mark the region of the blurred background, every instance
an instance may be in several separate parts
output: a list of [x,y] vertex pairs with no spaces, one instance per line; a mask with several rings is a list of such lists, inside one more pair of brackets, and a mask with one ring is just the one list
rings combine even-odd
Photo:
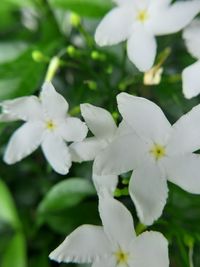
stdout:
[[[198,97],[189,101],[184,99],[182,94],[181,71],[194,61],[186,51],[181,33],[158,38],[158,48],[157,67],[143,77],[128,60],[126,54],[125,43],[113,47],[101,49],[95,45],[93,36],[97,25],[103,16],[112,6],[112,0],[0,0],[0,101],[33,94],[37,95],[45,79],[50,78],[56,88],[69,102],[71,115],[80,116],[79,104],[88,102],[105,108],[111,112],[116,121],[120,121],[116,104],[116,95],[123,91],[150,99],[161,106],[169,120],[173,123],[183,114],[200,102]],[[0,267],[35,267],[68,266],[49,261],[48,254],[60,244],[68,234],[78,226],[85,223],[94,224],[101,224],[97,207],[98,203],[97,196],[91,181],[92,163],[74,164],[67,176],[62,176],[55,173],[48,164],[39,149],[30,156],[17,164],[10,166],[6,165],[2,159],[5,148],[11,135],[21,122],[5,124],[0,123]],[[150,228],[161,232],[169,239],[169,244],[171,267],[200,267],[200,196],[195,196],[185,192],[170,183],[169,198],[162,217]],[[134,206],[127,193],[127,185],[130,177],[130,173],[121,176],[116,195],[129,209],[134,217],[138,233],[144,228],[138,222]],[[192,257],[194,262],[192,266]]]

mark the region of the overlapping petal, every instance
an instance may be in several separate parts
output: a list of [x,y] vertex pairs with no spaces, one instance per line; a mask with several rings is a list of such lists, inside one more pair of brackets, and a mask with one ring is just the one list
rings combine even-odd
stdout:
[[117,186],[118,182],[118,176],[116,175],[105,175],[101,176],[93,174],[92,178],[96,189],[98,193],[99,194],[103,193],[105,190],[111,194],[109,195],[113,195],[113,194]]
[[114,9],[107,14],[97,27],[95,35],[95,40],[98,45],[103,46],[108,45],[112,45],[116,44],[125,40],[130,36],[132,24],[134,22],[133,17],[134,19],[134,12],[135,12],[134,8],[128,8],[130,7],[125,5],[123,6],[114,8]]
[[116,246],[120,245],[124,248],[128,247],[131,241],[135,236],[133,221],[132,217],[130,213],[123,204],[122,204],[108,195],[103,197],[100,196],[99,201],[99,210],[101,219],[103,224],[104,230],[106,234],[109,238],[112,243]]
[[117,96],[118,106],[120,112],[124,119],[132,128],[139,136],[147,140],[147,141],[151,140],[151,141],[155,142],[165,143],[170,134],[171,130],[171,126],[161,109],[155,104],[147,99],[140,97],[133,96],[126,93],[122,93]]
[[167,200],[168,192],[167,182],[162,175],[158,167],[150,162],[143,162],[140,167],[135,170],[132,175],[129,185],[129,192],[132,199],[136,207],[137,212],[141,222],[146,225],[150,225],[161,216],[163,210]]
[[59,126],[58,133],[59,131],[60,136],[61,136],[68,142],[76,142],[81,141],[86,137],[88,130],[86,124],[79,119],[78,118],[68,117],[67,119],[62,122]]
[[64,141],[61,137],[56,135],[52,133],[46,133],[42,143],[42,149],[46,158],[54,170],[60,174],[64,175],[68,173],[69,169],[71,166],[71,156],[69,152],[69,149]]
[[46,114],[46,116],[52,119],[53,118],[60,118],[58,119],[64,118],[67,116],[68,108],[69,107],[67,102],[63,96],[61,94],[57,93],[55,89],[51,83],[45,82],[42,88],[40,95],[41,102]]
[[109,241],[106,236],[104,232],[102,227],[90,225],[83,225],[74,231],[65,239],[61,245],[57,248],[49,255],[50,259],[54,260],[58,262],[62,262],[69,263],[67,262],[84,263],[90,263],[95,261],[109,253],[110,249],[109,245]]
[[19,161],[32,153],[33,151],[37,149],[40,144],[42,140],[43,134],[43,126],[41,123],[35,122],[28,122],[23,125],[17,130],[15,132],[10,139],[4,155],[4,161],[8,164],[13,164]]
[[108,139],[112,137],[115,133],[117,129],[117,127],[111,114],[106,110],[102,108],[94,106],[90,104],[82,104],[81,107],[81,111],[82,115],[88,126],[90,130],[96,137],[104,139]]
[[112,143],[99,153],[95,159],[94,164],[94,172],[99,175],[107,175],[109,174],[116,175],[132,170],[137,167],[141,159],[145,153],[147,148],[146,145],[137,135],[132,133],[132,134],[116,136]]
[[189,24],[192,20],[200,11],[200,4],[199,0],[195,0],[191,1],[183,1],[177,2],[171,5],[167,8],[163,10],[158,10],[157,14],[153,17],[151,26],[152,30],[155,35],[162,35],[174,33],[179,31]]
[[172,130],[171,135],[168,142],[167,149],[169,154],[174,155],[182,155],[186,153],[190,153],[195,151],[199,149],[200,147],[200,105],[196,105],[191,111],[184,115],[172,126]]
[[179,186],[186,191],[195,194],[200,194],[200,170],[199,172],[200,164],[200,156],[196,154],[187,154],[185,155],[171,158],[165,163],[166,165],[166,171],[168,176],[168,180],[175,184]]
[[70,145],[70,149],[72,157],[72,161],[76,162],[89,161],[94,160],[94,159],[101,149],[102,150],[106,145],[106,144],[104,140],[96,138],[97,137],[91,137],[87,138],[81,142],[77,142],[73,143]]
[[134,241],[132,247],[133,255],[134,255],[131,262],[130,262],[129,266],[140,267],[145,267],[149,266],[158,267],[168,267],[169,265],[168,247],[168,243],[165,237],[160,233],[152,231],[148,231],[150,232],[145,232],[138,236]]
[[127,51],[129,59],[133,62],[140,71],[144,72],[148,70],[153,66],[156,54],[156,51],[157,47],[155,37],[149,32],[141,25],[140,27],[139,24],[136,28],[135,26],[133,32],[131,35],[128,39],[127,46]]
[[183,74],[182,72],[183,89],[183,93],[185,97],[185,98],[189,99],[196,96],[200,93],[200,75],[199,77],[200,69],[200,60],[195,63],[184,69]]

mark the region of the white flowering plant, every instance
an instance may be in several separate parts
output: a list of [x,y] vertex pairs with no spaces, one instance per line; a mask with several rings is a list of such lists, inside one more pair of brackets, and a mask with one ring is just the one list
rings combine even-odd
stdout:
[[1,22],[0,29],[0,230],[0,267],[53,267],[57,266],[126,267],[200,267],[200,233],[200,57],[200,0],[49,0],[45,1],[27,0],[2,0],[0,7]]

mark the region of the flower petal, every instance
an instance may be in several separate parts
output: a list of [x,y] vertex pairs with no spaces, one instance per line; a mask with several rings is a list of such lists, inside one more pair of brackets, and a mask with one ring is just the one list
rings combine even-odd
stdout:
[[200,74],[199,76],[200,70],[200,60],[195,63],[184,69],[182,74],[183,86],[183,93],[185,97],[185,98],[190,99],[193,97],[197,96],[200,92]]
[[72,157],[72,161],[76,162],[89,161],[93,161],[96,156],[105,146],[106,145],[104,140],[98,139],[94,137],[89,137],[91,138],[86,138],[84,141],[80,142],[76,142],[70,145],[70,150]]
[[200,148],[200,105],[196,105],[191,111],[184,115],[172,126],[172,130],[170,138],[168,142],[167,149],[167,153],[172,155],[176,155],[194,152]]
[[1,114],[0,115],[0,122],[9,122],[19,120],[20,118],[14,115],[12,115],[9,113],[3,113]]
[[184,29],[183,33],[183,37],[185,41],[186,46],[188,50],[191,54],[194,57],[200,59],[200,23],[200,19],[196,19],[185,29]]
[[107,257],[103,257],[105,258],[95,261],[92,265],[92,267],[115,267],[116,265],[116,260],[114,256],[115,255],[110,255]]
[[189,24],[192,20],[200,11],[200,4],[199,0],[195,0],[193,1],[184,1],[176,2],[167,8],[162,10],[158,10],[156,15],[152,21],[152,29],[154,34],[157,35],[162,35],[174,33],[179,31]]
[[40,144],[42,140],[43,131],[43,127],[40,123],[34,122],[28,122],[24,124],[17,130],[15,132],[12,136],[5,151],[4,160],[7,164],[13,164],[19,161],[29,155],[35,150],[37,149]]
[[40,94],[40,98],[45,111],[46,112],[48,117],[53,118],[65,118],[67,114],[68,110],[69,107],[67,102],[63,96],[61,94],[57,93],[55,89],[51,83],[47,82],[45,82],[42,88],[42,90]]
[[127,51],[129,59],[133,62],[138,69],[143,72],[147,71],[153,66],[156,54],[157,45],[154,36],[147,31],[144,27],[137,25],[139,26],[135,27],[133,32],[128,40],[127,47]]
[[58,130],[59,134],[68,142],[72,142],[70,141],[77,142],[82,141],[87,135],[88,129],[85,123],[80,120],[81,119],[76,118],[68,117],[64,122],[59,125],[59,129]]
[[94,172],[99,175],[116,175],[132,170],[137,167],[137,166],[144,154],[146,150],[146,146],[143,141],[134,134],[129,134],[122,136],[117,136],[110,145],[100,152],[95,159],[94,164]]
[[99,199],[99,210],[101,219],[103,224],[104,230],[109,239],[113,245],[119,245],[123,248],[127,248],[132,240],[135,236],[133,221],[131,214],[125,206],[120,202],[108,195],[103,196],[105,197],[100,196]]
[[150,140],[157,143],[165,143],[171,131],[171,126],[161,109],[157,105],[150,101],[144,98],[140,97],[133,96],[126,93],[122,93],[117,96],[118,106],[120,112],[123,118],[132,128],[138,135],[148,141]]
[[60,174],[64,175],[68,173],[69,169],[71,166],[71,158],[68,147],[62,138],[52,133],[46,133],[44,139],[42,143],[42,149],[47,160],[55,171]]
[[139,218],[142,223],[146,225],[150,225],[161,216],[162,212],[167,200],[168,192],[167,181],[163,178],[161,173],[159,170],[158,166],[154,165],[149,162],[145,162],[133,172],[129,185],[129,192],[132,199],[136,207],[137,213]]
[[98,194],[100,194],[106,190],[111,196],[113,195],[118,183],[118,176],[114,175],[106,175],[100,176],[93,174],[92,178],[96,189]]
[[150,232],[145,232],[138,236],[134,241],[132,246],[133,256],[132,261],[129,265],[129,266],[140,267],[145,267],[149,266],[158,267],[169,267],[168,245],[168,243],[165,237],[160,233],[152,231],[148,231]]
[[168,175],[168,180],[173,183],[179,186],[186,191],[195,194],[200,194],[200,170],[199,172],[200,164],[200,156],[196,154],[189,154],[187,155],[186,155],[175,157],[170,158],[165,164],[166,164],[166,171]]
[[130,35],[132,25],[134,21],[134,12],[135,12],[134,8],[130,9],[129,6],[124,6],[122,7],[116,7],[105,16],[99,25],[96,30],[95,36],[95,40],[98,45],[102,46],[109,45],[113,45],[121,42],[127,39]]
[[84,119],[91,132],[97,137],[100,138],[108,139],[112,137],[115,133],[117,129],[117,127],[113,118],[111,114],[106,110],[102,108],[97,107],[90,104],[82,104],[81,107],[81,112]]
[[11,114],[9,115],[17,118],[25,121],[30,120],[37,120],[41,118],[42,118],[42,109],[41,104],[39,100],[36,96],[27,96],[23,97],[17,98],[13,100],[8,100],[1,102],[2,110],[3,108],[3,113],[7,114]]
[[58,248],[57,248],[49,255],[50,259],[54,260],[58,262],[62,262],[69,263],[67,262],[82,263],[90,263],[103,256],[109,253],[109,241],[106,236],[104,232],[102,227],[98,226],[88,225],[84,225],[79,227],[68,236]]

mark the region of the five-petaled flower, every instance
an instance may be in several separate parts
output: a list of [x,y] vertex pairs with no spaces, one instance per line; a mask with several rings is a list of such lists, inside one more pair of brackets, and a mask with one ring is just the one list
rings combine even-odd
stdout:
[[103,226],[104,227],[89,225],[84,225],[79,227],[66,238],[63,243],[50,254],[50,258],[55,261],[69,263],[67,262],[84,263],[92,263],[92,267],[101,267],[105,266],[114,267],[144,267],[148,266],[159,267],[169,267],[168,250],[168,246],[167,241],[163,235],[157,232],[151,231],[142,233],[141,235],[137,236],[134,230],[133,220],[131,214],[126,208],[126,207],[116,200],[108,196],[103,197],[100,197],[99,204],[99,211]]
[[118,107],[123,119],[131,127],[133,132],[122,136],[116,137],[114,141],[96,157],[94,165],[95,171],[99,174],[118,174],[133,170],[132,176],[129,185],[129,189],[130,195],[136,207],[138,215],[142,223],[148,225],[152,224],[154,220],[160,217],[165,206],[168,193],[167,180],[171,181],[187,191],[196,194],[200,194],[200,155],[192,153],[200,149],[200,105],[193,108],[190,112],[183,116],[172,126],[170,124],[160,108],[152,102],[144,98],[132,96],[126,93],[122,93],[117,96],[118,102]]
[[196,96],[200,93],[200,19],[196,19],[184,30],[183,37],[185,40],[186,45],[188,50],[191,54],[193,57],[198,59],[198,61],[184,69],[182,74],[183,84],[183,92],[185,97],[189,99]]
[[68,104],[64,97],[58,93],[57,93],[52,84],[48,83],[45,83],[42,89],[39,97],[33,96],[21,97],[13,100],[3,101],[1,104],[3,112],[0,117],[1,121],[22,119],[25,122],[12,136],[5,152],[4,159],[6,163],[13,164],[19,161],[29,155],[41,145],[44,155],[54,170],[61,174],[67,174],[71,165],[71,156],[66,141],[68,142],[81,141],[86,137],[88,129],[84,122],[77,118],[70,117],[67,113],[68,109]]
[[155,59],[157,46],[155,36],[170,34],[177,32],[185,27],[200,11],[200,0],[178,2],[170,5],[171,0],[114,0],[118,6],[107,14],[98,27],[96,31],[95,38],[96,42],[101,46],[108,45],[114,45],[127,39],[127,50],[129,59],[133,62],[140,71],[148,71],[152,66]]

